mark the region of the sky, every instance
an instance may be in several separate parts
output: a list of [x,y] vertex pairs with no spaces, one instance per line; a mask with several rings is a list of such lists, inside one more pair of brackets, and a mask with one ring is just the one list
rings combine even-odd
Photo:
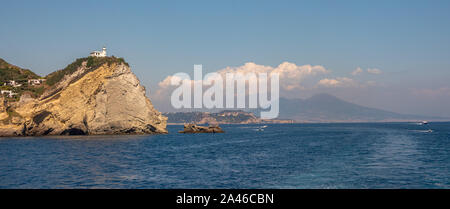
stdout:
[[[164,92],[164,81],[169,76],[179,72],[193,73],[193,64],[202,64],[205,73],[231,69],[251,70],[255,68],[282,69],[289,67],[296,76],[281,78],[282,83],[297,84],[295,89],[281,88],[281,96],[291,98],[306,98],[317,93],[329,93],[353,103],[402,113],[441,116],[450,116],[450,1],[400,1],[249,1],[52,1],[0,1],[0,57],[11,63],[43,75],[65,67],[77,58],[87,56],[92,51],[107,46],[109,55],[124,57],[147,90],[152,99],[157,100],[155,92]],[[301,73],[309,66],[324,70],[313,75]]]

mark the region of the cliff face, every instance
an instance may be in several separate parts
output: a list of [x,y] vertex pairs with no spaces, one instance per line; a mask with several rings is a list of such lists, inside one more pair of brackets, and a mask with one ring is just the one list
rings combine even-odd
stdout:
[[6,111],[5,101],[3,97],[3,96],[0,95],[0,121],[5,119],[8,118],[8,115]]
[[104,134],[136,134],[167,133],[166,126],[167,118],[155,109],[150,101],[145,95],[145,88],[141,86],[138,79],[131,71],[127,64],[123,62],[113,62],[105,63],[92,69],[92,67],[88,67],[88,61],[83,61],[74,72],[66,75],[59,81],[43,93],[40,98],[17,102],[13,107],[15,120],[3,121],[3,125],[0,125],[0,135],[9,136],[65,135]]

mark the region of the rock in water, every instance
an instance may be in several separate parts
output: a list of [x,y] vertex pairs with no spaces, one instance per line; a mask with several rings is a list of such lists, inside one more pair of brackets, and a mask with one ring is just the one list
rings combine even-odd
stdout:
[[184,129],[183,131],[179,131],[179,133],[224,133],[224,131],[218,126],[209,126],[209,127],[194,125],[196,124],[186,124],[184,125]]
[[[88,135],[111,134],[138,134],[167,133],[166,126],[167,118],[155,109],[150,101],[145,95],[145,89],[125,62],[120,61],[106,62],[92,69],[89,65],[88,60],[84,60],[74,73],[67,74],[50,89],[46,90],[39,99],[29,101],[24,104],[19,104],[14,109],[15,113],[21,117],[21,123],[11,123],[0,125],[0,135],[21,135],[28,136],[51,135]],[[15,127],[13,132],[11,127]]]

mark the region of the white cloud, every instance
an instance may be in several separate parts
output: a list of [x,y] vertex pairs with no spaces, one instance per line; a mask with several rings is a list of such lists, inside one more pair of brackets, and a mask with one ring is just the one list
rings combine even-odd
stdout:
[[[243,65],[235,67],[227,67],[215,72],[222,77],[225,82],[226,73],[240,73],[246,75],[248,73],[253,73],[257,75],[259,73],[267,73],[270,78],[270,73],[279,73],[280,94],[284,95],[290,95],[298,93],[298,90],[303,90],[308,88],[307,85],[312,85],[309,83],[317,76],[329,73],[330,71],[319,65],[298,65],[288,62],[284,62],[275,67],[257,64],[252,62],[248,62]],[[178,87],[171,85],[172,77],[179,81],[183,80],[183,79],[174,75],[170,75],[157,84],[159,88],[151,95],[152,101],[157,102],[168,100],[173,90]],[[200,81],[194,81],[192,76],[190,81],[193,86],[193,82],[202,82]],[[207,73],[203,71],[203,75],[204,77]],[[244,75],[242,79],[246,79]]]
[[[301,82],[307,78],[316,76],[322,74],[326,74],[330,72],[330,71],[319,65],[305,65],[299,66],[293,63],[285,62],[282,63],[276,67],[267,66],[263,65],[259,65],[252,62],[248,62],[241,66],[235,67],[227,67],[216,72],[224,78],[227,73],[243,73],[241,74],[254,73],[256,74],[261,73],[266,73],[270,75],[272,73],[279,73],[280,83],[280,88],[287,91],[303,89]],[[171,80],[173,76],[167,76],[163,81],[159,82],[158,86],[162,89],[169,88],[171,85]]]
[[339,78],[331,79],[327,78],[320,80],[317,84],[318,86],[327,87],[353,87],[358,85],[358,83],[352,79],[351,78],[343,77],[337,77]]
[[299,66],[293,63],[287,62],[282,63],[276,67],[267,66],[263,65],[259,65],[251,62],[248,62],[241,66],[235,67],[227,67],[217,72],[223,76],[227,73],[264,73],[269,73],[267,74],[275,73],[279,73],[280,83],[280,88],[289,91],[297,89],[303,89],[301,82],[307,78],[316,76],[322,74],[326,74],[330,72],[330,71],[319,65],[303,65]]
[[359,67],[355,69],[351,74],[354,76],[355,76],[362,73],[364,71]]
[[[245,76],[251,73],[257,75],[260,73],[266,73],[270,79],[272,73],[277,73],[279,77],[279,85],[280,95],[290,96],[291,95],[298,95],[299,90],[305,90],[315,88],[314,83],[319,79],[318,76],[327,74],[331,71],[320,65],[297,65],[294,63],[284,62],[275,67],[264,65],[260,65],[252,62],[248,62],[243,65],[234,67],[227,67],[215,72],[222,77],[225,85],[226,75],[229,73],[236,74],[241,73],[243,76],[234,79],[253,79],[256,77],[250,76],[251,77]],[[164,107],[170,105],[169,100],[171,93],[178,87],[172,85],[172,80],[174,77],[176,81],[180,81],[184,79],[175,75],[168,76],[158,83],[159,88],[150,95],[154,103]],[[202,80],[194,81],[192,75],[189,81],[192,85],[196,82],[200,82]],[[246,94],[252,94],[250,88],[246,87]],[[204,84],[204,90],[209,87]],[[207,72],[203,72],[203,76],[206,76]],[[270,86],[267,90],[271,90]]]
[[318,82],[318,85],[330,87],[331,86],[336,86],[340,84],[341,82],[335,79],[329,79],[325,78],[327,79],[323,79]]
[[[240,73],[244,75],[250,73],[258,74],[259,73],[266,73],[270,76],[271,73],[279,73],[280,96],[290,98],[297,98],[319,90],[322,91],[333,91],[338,88],[345,88],[346,90],[379,86],[380,85],[375,81],[360,81],[352,77],[329,77],[331,71],[320,65],[299,65],[289,62],[284,62],[276,66],[260,65],[252,62],[248,62],[240,66],[230,66],[214,72],[226,79],[226,73]],[[174,77],[180,81],[182,78],[170,75],[158,83],[158,89],[150,94],[153,102],[159,102],[161,107],[170,106],[169,100],[173,90],[178,87],[171,85],[171,79]],[[358,66],[352,73],[352,75],[356,75],[366,73],[381,73],[381,71],[376,68],[364,70]],[[194,81],[192,75],[190,79],[191,84],[202,81]],[[251,93],[247,86],[247,94]],[[203,72],[204,77],[208,72]],[[193,75],[192,71],[187,74]],[[210,87],[205,86],[204,90]],[[246,79],[245,76],[241,79]]]
[[382,72],[382,71],[376,68],[371,68],[367,69],[367,72],[371,74],[381,74]]
[[[234,67],[229,66],[215,72],[225,78],[227,73],[239,73],[243,74],[252,73],[258,74],[259,73],[266,73],[270,75],[272,73],[279,73],[280,85],[280,90],[282,95],[291,95],[299,90],[311,90],[315,88],[324,87],[328,88],[335,87],[362,87],[375,86],[378,84],[374,81],[360,82],[348,77],[326,78],[319,80],[319,77],[330,73],[331,71],[320,65],[297,65],[294,63],[284,62],[275,67],[264,65],[260,65],[252,62],[248,62],[243,65]],[[152,96],[162,98],[166,98],[176,87],[171,85],[171,80],[174,76],[172,75],[167,77],[158,84],[159,88]],[[370,68],[365,71],[372,74],[380,74],[383,72],[376,68]],[[365,72],[361,67],[357,67],[351,74],[354,76]],[[195,81],[191,80],[192,84]],[[203,77],[206,74],[205,71]]]

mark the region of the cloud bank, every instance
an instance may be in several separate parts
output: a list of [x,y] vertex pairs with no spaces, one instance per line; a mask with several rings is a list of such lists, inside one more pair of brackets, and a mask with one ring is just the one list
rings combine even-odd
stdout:
[[[261,65],[252,62],[248,62],[241,66],[235,67],[227,67],[216,72],[224,78],[227,73],[240,73],[244,75],[248,73],[266,73],[270,75],[272,73],[279,73],[280,83],[280,88],[288,91],[293,90],[305,89],[301,82],[308,78],[329,73],[330,71],[319,65],[303,65],[299,66],[293,63],[287,62],[282,63],[276,67]],[[158,86],[163,89],[166,88],[170,88],[170,82],[173,76],[167,76],[164,80],[159,83]],[[180,79],[179,77],[174,79]]]
[[334,79],[332,79],[326,78],[319,81],[317,85],[319,86],[328,87],[354,87],[358,85],[358,83],[354,80],[350,78],[344,77],[338,77]]
[[[243,75],[250,73],[258,74],[259,73],[266,73],[270,76],[271,73],[279,73],[280,93],[281,97],[295,98],[304,97],[313,93],[328,92],[339,89],[340,88],[351,89],[363,88],[376,85],[376,81],[361,81],[345,76],[332,76],[332,71],[321,65],[312,65],[308,64],[304,65],[299,65],[289,62],[284,62],[276,66],[261,65],[253,62],[248,62],[240,66],[229,66],[214,72],[221,76],[225,79],[227,73],[239,73]],[[169,106],[170,102],[169,99],[173,90],[178,87],[171,85],[172,78],[179,81],[183,80],[183,79],[174,75],[169,75],[160,82],[158,84],[158,88],[151,96],[153,102],[161,104],[158,106]],[[365,73],[376,74],[380,74],[381,70],[374,68],[370,68],[365,71],[359,67],[349,74],[354,76]],[[198,81],[193,81],[192,70],[190,81],[191,85]],[[249,79],[244,76],[241,78],[236,79]],[[204,85],[204,90],[210,86]],[[358,80],[363,78],[358,76]],[[204,77],[207,73],[203,72]]]

